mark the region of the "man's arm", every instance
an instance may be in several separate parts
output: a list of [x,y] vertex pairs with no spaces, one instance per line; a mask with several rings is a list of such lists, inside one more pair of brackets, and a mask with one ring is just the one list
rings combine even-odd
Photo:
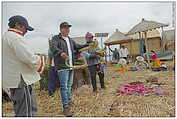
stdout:
[[73,40],[71,38],[71,42],[73,42],[74,48],[74,50],[78,50],[83,48],[89,46],[87,43],[83,45],[78,44]]
[[52,37],[51,41],[51,45],[50,48],[54,55],[54,56],[59,55],[61,55],[61,53],[65,52],[59,48],[58,47],[58,43],[55,37]]

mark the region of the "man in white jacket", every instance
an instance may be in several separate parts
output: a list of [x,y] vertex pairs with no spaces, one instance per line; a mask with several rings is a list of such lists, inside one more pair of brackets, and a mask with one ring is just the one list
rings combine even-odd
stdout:
[[23,36],[28,32],[26,31],[31,31],[34,29],[33,28],[29,26],[27,20],[23,17],[18,15],[10,18],[8,24],[9,28],[7,32],[6,31],[2,38],[3,44],[3,75],[2,84],[3,88],[10,88],[11,98],[13,102],[15,114],[16,117],[31,117],[35,115],[37,111],[37,106],[33,88],[32,85],[33,84],[40,79],[40,77],[37,71],[38,66],[40,63],[40,57],[36,56],[31,52],[27,46],[26,42],[26,38]]
[[127,58],[129,54],[128,50],[123,43],[121,46],[120,52],[119,50],[120,58],[124,58],[127,62],[128,59]]

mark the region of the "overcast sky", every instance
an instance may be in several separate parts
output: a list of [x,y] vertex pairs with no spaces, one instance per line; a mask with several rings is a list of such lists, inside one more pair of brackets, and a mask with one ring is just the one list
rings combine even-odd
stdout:
[[[140,22],[142,18],[168,24],[172,27],[172,18],[173,20],[172,13],[173,15],[172,6],[172,2],[2,2],[2,31],[3,33],[7,30],[8,26],[8,20],[11,16],[16,15],[21,15],[27,18],[30,24],[35,30],[26,34],[26,37],[29,39],[28,42],[31,48],[35,52],[41,52],[46,53],[48,49],[48,37],[52,34],[58,34],[59,30],[59,24],[64,21],[69,22],[72,26],[70,35],[71,37],[84,36],[87,31],[94,33],[99,32],[106,32],[110,35],[114,32],[116,28],[123,32],[128,32],[132,27]],[[103,39],[106,40],[106,38]]]

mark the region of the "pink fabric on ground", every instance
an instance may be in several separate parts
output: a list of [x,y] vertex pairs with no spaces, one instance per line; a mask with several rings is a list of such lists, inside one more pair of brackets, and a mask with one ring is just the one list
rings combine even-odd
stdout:
[[121,86],[119,90],[118,89],[116,93],[121,94],[125,94],[129,95],[131,94],[146,95],[144,94],[148,95],[146,94],[151,95],[159,95],[168,94],[163,92],[165,91],[161,91],[158,86],[152,86],[154,85],[150,86],[152,85],[138,84],[134,84],[136,85],[125,85]]

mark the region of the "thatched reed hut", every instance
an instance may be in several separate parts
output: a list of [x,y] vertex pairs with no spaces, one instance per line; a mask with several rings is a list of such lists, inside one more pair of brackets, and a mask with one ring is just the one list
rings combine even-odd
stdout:
[[[146,52],[145,38],[139,38],[139,34],[135,34],[131,35],[126,35],[132,38],[131,42],[127,43],[127,47],[131,53],[131,55],[136,56],[141,55]],[[150,30],[152,31],[147,31],[147,39],[148,51],[154,50],[159,51],[161,50],[161,38],[160,34],[158,30]],[[144,37],[143,35],[142,37]]]
[[108,46],[113,45],[119,44],[123,44],[131,42],[131,38],[127,36],[125,36],[125,34],[121,32],[117,29],[116,28],[116,32],[113,33],[104,43],[104,44]]
[[[125,36],[125,34],[121,32],[117,29],[116,28],[116,32],[113,33],[104,43],[105,45],[109,47],[110,45],[114,45],[121,44],[119,45],[125,44],[129,45],[127,46],[128,50],[130,53],[130,55],[132,55],[132,51],[131,53],[132,49],[131,41],[133,41],[130,39],[133,39],[127,36]],[[109,57],[110,55],[110,49],[109,51]]]
[[171,29],[173,30],[168,30],[164,31],[163,36],[164,40],[164,44],[165,50],[171,51],[175,51],[175,29]]
[[133,38],[132,43],[132,47],[135,47],[133,48],[132,49],[133,55],[142,55],[151,51],[152,50],[154,50],[159,51],[163,49],[164,42],[163,37],[161,37],[159,32],[158,32],[157,28],[161,28],[163,34],[163,27],[169,26],[166,24],[161,23],[154,21],[150,21],[143,19],[142,20],[142,21],[133,27],[126,35]]

